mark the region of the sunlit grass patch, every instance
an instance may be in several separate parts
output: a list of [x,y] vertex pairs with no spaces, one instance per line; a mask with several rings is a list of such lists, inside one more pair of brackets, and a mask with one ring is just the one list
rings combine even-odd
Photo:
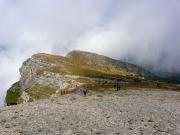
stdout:
[[54,94],[55,94],[57,89],[54,87],[50,86],[46,86],[38,84],[36,84],[34,85],[28,89],[26,91],[30,97],[30,101],[32,101],[40,99],[44,99],[48,98]]

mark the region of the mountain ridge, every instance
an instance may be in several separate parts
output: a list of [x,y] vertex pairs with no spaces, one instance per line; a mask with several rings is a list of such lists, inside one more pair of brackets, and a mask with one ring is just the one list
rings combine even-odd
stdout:
[[[135,69],[136,67],[136,71],[137,73],[139,69],[139,74],[141,74],[140,72],[144,73],[143,72],[145,73],[143,74],[152,74],[150,75],[154,76],[153,74],[139,66],[137,66],[137,65],[122,61],[123,60],[119,60],[113,59],[109,57],[102,55],[101,55],[94,53],[83,51],[78,50],[74,50],[70,52],[66,55],[66,57],[70,57],[75,58],[77,54],[78,55],[81,55],[78,58],[80,57],[83,58],[85,57],[85,60],[89,60],[88,59],[92,60],[92,54],[95,58],[99,58],[101,60],[105,60],[102,62],[104,67],[105,65],[106,67],[106,63],[107,65],[111,65],[123,68],[120,70],[124,69],[128,71],[132,71],[132,67],[133,68]],[[85,56],[88,55],[91,57],[89,59],[88,56],[86,58]],[[101,62],[97,60],[99,59],[95,60],[99,62],[96,63],[100,63]],[[92,63],[89,64],[92,65]],[[86,61],[85,64],[87,63]]]
[[[6,101],[7,105],[12,105],[27,102],[31,102],[40,99],[48,98],[52,96],[59,95],[63,95],[61,94],[71,92],[77,87],[81,87],[85,85],[89,87],[94,87],[95,90],[98,87],[105,87],[98,83],[105,82],[109,82],[109,87],[113,87],[117,81],[126,82],[151,82],[156,79],[155,75],[144,69],[133,64],[128,63],[118,60],[113,59],[105,56],[94,53],[76,50],[73,51],[69,52],[66,56],[62,56],[54,55],[43,53],[34,54],[31,58],[29,58],[24,62],[19,70],[21,76],[20,80],[11,87],[8,91],[6,97]],[[145,84],[148,86],[150,83]],[[151,86],[154,87],[154,84]]]

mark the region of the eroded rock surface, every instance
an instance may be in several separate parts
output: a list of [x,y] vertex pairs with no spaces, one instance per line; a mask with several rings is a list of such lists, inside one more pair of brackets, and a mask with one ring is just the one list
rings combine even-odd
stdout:
[[28,59],[24,62],[23,63],[20,69],[19,69],[21,76],[20,80],[21,90],[25,90],[31,86],[35,81],[35,78],[37,78],[37,71],[43,68],[50,68],[54,66],[55,66],[55,64],[48,62],[44,60],[40,57],[42,55],[36,55],[32,56],[32,57]]
[[36,101],[35,102],[23,104],[15,106],[7,107],[0,108],[0,134],[3,135],[32,135],[36,134],[45,135],[60,135],[58,134],[67,135],[92,135],[99,134],[112,135],[110,134],[119,135],[119,134],[126,135],[180,135],[180,93],[175,91],[159,90],[145,90],[123,90],[119,92],[115,92],[112,90],[101,91],[99,92],[90,91],[86,97],[82,96],[79,92],[56,97],[53,97],[49,99]]

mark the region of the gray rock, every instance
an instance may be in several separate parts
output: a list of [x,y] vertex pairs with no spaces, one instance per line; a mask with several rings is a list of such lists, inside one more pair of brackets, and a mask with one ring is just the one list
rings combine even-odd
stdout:
[[14,106],[0,108],[0,134],[6,134],[10,135],[19,134],[29,135],[40,134],[44,135],[45,134],[52,135],[56,134],[60,134],[71,135],[69,134],[80,135],[100,134],[109,135],[113,134],[140,135],[176,135],[180,134],[180,93],[175,91],[159,90],[122,90],[119,92],[114,93],[114,90],[110,91],[98,92],[90,91],[86,97],[83,96],[79,93],[74,93],[52,98]]

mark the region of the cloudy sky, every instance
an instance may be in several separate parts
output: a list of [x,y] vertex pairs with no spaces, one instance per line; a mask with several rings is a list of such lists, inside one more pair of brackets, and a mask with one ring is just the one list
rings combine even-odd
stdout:
[[20,78],[18,70],[22,63],[22,62],[35,53],[42,52],[64,55],[70,50],[77,49],[95,52],[109,56],[116,59],[129,60],[136,64],[152,66],[153,68],[169,72],[180,72],[180,8],[180,0],[98,0],[0,0],[0,103],[2,106],[6,91],[6,89]]

